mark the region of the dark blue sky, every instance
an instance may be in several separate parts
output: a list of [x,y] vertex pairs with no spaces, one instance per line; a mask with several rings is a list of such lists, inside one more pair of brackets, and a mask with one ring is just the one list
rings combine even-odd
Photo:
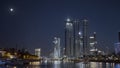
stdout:
[[[17,42],[19,48],[23,48],[21,47],[27,48],[33,52],[34,52],[34,48],[42,48],[42,52],[47,52],[53,47],[52,43],[54,35],[55,36],[61,37],[62,42],[61,43],[63,47],[64,33],[65,19],[68,17],[74,19],[83,19],[84,17],[88,19],[89,23],[89,32],[91,35],[93,31],[97,32],[97,38],[99,45],[101,48],[110,47],[110,49],[113,48],[114,43],[117,42],[118,42],[118,33],[120,30],[120,1],[118,0],[18,0],[0,0],[0,47],[15,47]],[[10,12],[9,9],[10,8],[14,8],[14,12]]]

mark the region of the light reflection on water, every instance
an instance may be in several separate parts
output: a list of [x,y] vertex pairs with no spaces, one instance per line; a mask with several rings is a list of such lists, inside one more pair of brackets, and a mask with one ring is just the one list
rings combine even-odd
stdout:
[[120,64],[116,64],[118,65],[115,65],[115,68],[120,68]]
[[44,63],[36,62],[32,62],[35,63],[41,63],[37,65],[36,64],[32,65],[32,63],[30,65],[28,65],[22,66],[24,65],[16,66],[0,66],[0,68],[120,68],[120,64],[110,63],[96,62],[90,62],[86,64],[82,62],[78,63],[68,62],[54,61],[55,62]]

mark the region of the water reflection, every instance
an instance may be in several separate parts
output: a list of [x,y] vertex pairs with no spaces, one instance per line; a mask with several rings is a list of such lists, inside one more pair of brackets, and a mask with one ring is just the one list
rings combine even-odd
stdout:
[[63,63],[61,66],[61,68],[75,68],[74,65],[74,63],[73,63],[65,62],[67,63]]
[[82,61],[81,63],[77,63],[75,64],[76,68],[84,68],[85,66]]
[[94,62],[90,62],[90,68],[97,68],[98,67],[98,63]]
[[101,62],[92,62],[86,63],[88,64],[81,62],[79,63],[67,62],[55,61],[53,62],[53,61],[46,64],[39,62],[32,62],[34,63],[30,62],[32,63],[28,65],[14,66],[9,66],[11,65],[7,66],[0,66],[0,68],[120,68],[120,64],[111,63],[107,63],[103,62],[105,63]]
[[116,64],[115,67],[116,68],[120,68],[120,64]]
[[87,64],[83,62],[79,62],[81,63],[65,63],[64,62],[63,67],[60,68],[90,68],[89,62],[88,64]]
[[106,63],[106,68],[114,68],[114,63]]
[[53,68],[60,68],[61,61],[54,61],[53,66]]

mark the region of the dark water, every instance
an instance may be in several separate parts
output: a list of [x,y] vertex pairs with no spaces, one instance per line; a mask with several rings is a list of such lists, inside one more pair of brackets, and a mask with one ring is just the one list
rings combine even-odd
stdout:
[[37,62],[33,62],[29,65],[22,65],[14,66],[8,65],[6,66],[2,65],[4,66],[0,66],[0,68],[120,68],[120,64],[114,63],[109,63],[95,62],[90,62],[86,64],[82,62],[80,63],[66,62],[61,62],[58,61],[54,62],[45,63]]

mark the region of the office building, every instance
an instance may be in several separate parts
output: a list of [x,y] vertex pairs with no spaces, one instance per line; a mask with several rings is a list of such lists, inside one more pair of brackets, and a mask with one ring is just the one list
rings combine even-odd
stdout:
[[74,52],[73,47],[74,49],[73,40],[74,42],[73,33],[73,22],[69,19],[67,19],[65,27],[65,55],[68,57],[73,57],[74,55],[73,56]]
[[35,55],[39,57],[40,59],[41,55],[41,50],[42,49],[39,48],[35,49]]
[[61,51],[60,42],[60,38],[54,37],[54,42],[53,40],[54,45],[54,49],[53,56],[54,59],[59,59],[61,56]]
[[115,49],[115,53],[116,55],[120,55],[120,32],[118,32],[118,38],[119,42],[114,44]]
[[96,36],[96,32],[94,32],[93,36],[90,36],[89,39],[90,51],[90,55],[96,55],[97,54],[97,50],[96,45],[97,45]]
[[88,24],[88,20],[85,19],[81,21],[75,20],[73,20],[67,19],[65,27],[65,53],[67,57],[75,57],[76,58],[82,56],[80,55],[85,55],[89,54],[89,45],[88,42],[89,44],[88,39],[89,39],[88,36],[88,29],[87,31]]

